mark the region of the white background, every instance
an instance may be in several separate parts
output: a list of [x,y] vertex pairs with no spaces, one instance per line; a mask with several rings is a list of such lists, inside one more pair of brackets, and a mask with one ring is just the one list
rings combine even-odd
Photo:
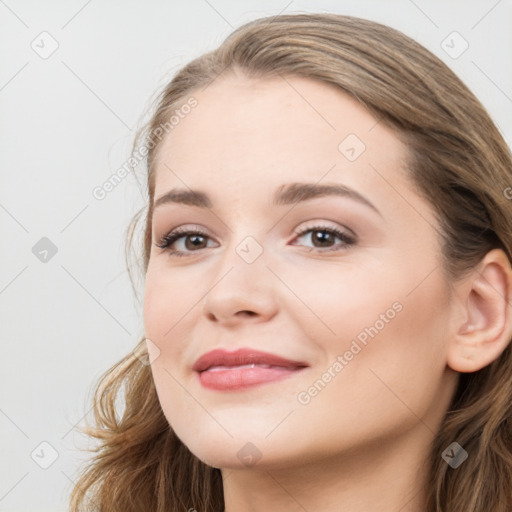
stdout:
[[[20,1],[0,0],[0,205],[2,261],[0,268],[1,343],[0,370],[0,511],[64,511],[82,454],[77,449],[85,440],[71,430],[90,409],[93,384],[104,371],[132,349],[143,334],[141,306],[131,291],[123,253],[125,230],[132,215],[144,204],[144,188],[131,176],[123,180],[102,202],[93,197],[92,190],[106,181],[128,159],[134,131],[155,93],[170,75],[191,59],[214,48],[235,28],[248,20],[281,13],[334,12],[369,18],[393,26],[419,41],[449,64],[484,103],[510,144],[512,135],[512,0],[445,1],[420,0],[370,1],[264,1],[192,0],[187,2],[127,0]],[[31,250],[45,236],[57,247],[57,254],[42,263]],[[450,57],[440,45],[454,30],[461,35],[446,41],[458,51],[466,40],[470,47],[457,58]],[[52,37],[59,46],[49,58],[42,58],[30,45],[50,50]],[[51,462],[54,449],[58,457],[46,470],[39,466]]]

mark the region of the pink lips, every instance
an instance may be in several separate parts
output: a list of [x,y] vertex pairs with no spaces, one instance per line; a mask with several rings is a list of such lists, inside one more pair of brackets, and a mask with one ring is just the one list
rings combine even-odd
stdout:
[[198,373],[201,384],[207,388],[217,390],[238,390],[286,378],[307,367],[306,363],[283,358],[273,354],[250,349],[240,349],[231,353],[221,349],[216,349],[201,356],[194,364],[192,369]]

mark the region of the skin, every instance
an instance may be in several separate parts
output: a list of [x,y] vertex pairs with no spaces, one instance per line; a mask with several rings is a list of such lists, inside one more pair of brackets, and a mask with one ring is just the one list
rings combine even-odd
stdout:
[[[511,336],[510,307],[505,306],[512,283],[509,262],[499,250],[492,251],[474,273],[454,284],[445,277],[433,208],[417,194],[408,179],[405,158],[407,150],[392,131],[344,93],[327,84],[296,77],[255,80],[234,72],[193,93],[199,104],[168,134],[159,148],[154,199],[177,187],[209,193],[213,206],[209,209],[169,203],[155,209],[152,227],[153,241],[145,284],[144,321],[156,389],[166,418],[183,443],[203,462],[222,469],[226,511],[408,511],[422,511],[426,473],[424,463],[457,384],[460,371],[475,371],[500,356]],[[203,388],[191,367],[199,356],[217,347],[232,350],[242,347],[254,348],[308,363],[309,369],[283,380],[240,391],[216,391]],[[272,206],[271,195],[280,185],[291,182],[343,183],[366,197],[381,214],[349,197],[327,196],[291,205]],[[155,245],[165,234],[180,226],[204,230],[209,235],[198,248],[182,237],[172,247],[188,253],[183,257],[174,256]],[[331,367],[365,328],[376,324],[397,303],[401,309],[366,343],[338,373]],[[314,230],[298,237],[293,231],[319,225],[355,233],[357,241],[348,247],[337,236],[325,245],[314,242]],[[349,161],[337,147],[348,134],[356,134],[367,148],[355,161]],[[235,251],[248,235],[256,239],[263,253],[250,265]],[[334,376],[306,405],[297,399],[330,368]],[[259,460],[252,465],[236,455],[248,443],[244,450]]]

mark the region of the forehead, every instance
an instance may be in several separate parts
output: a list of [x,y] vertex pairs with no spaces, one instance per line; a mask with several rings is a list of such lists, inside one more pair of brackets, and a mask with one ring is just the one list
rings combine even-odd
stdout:
[[269,79],[252,79],[234,73],[216,80],[204,90],[196,90],[191,93],[198,105],[189,111],[163,140],[156,161],[155,197],[175,186],[208,189],[214,194],[221,188],[224,193],[244,194],[243,183],[247,192],[263,194],[285,182],[298,181],[317,182],[324,178],[351,186],[370,188],[377,185],[382,186],[381,172],[392,181],[398,179],[398,169],[402,167],[406,151],[394,133],[345,92],[329,84],[300,77],[280,77]]

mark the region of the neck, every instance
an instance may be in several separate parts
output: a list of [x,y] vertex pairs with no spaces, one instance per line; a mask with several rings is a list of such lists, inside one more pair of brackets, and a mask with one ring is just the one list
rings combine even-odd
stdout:
[[337,512],[366,512],[371,509],[386,512],[425,512],[425,491],[428,475],[428,469],[425,462],[429,460],[429,450],[433,434],[424,424],[417,424],[415,428],[398,439],[392,440],[379,440],[363,448],[352,449],[350,453],[341,453],[320,460],[294,461],[293,467],[269,463],[262,465],[263,459],[254,467],[239,469],[222,469],[225,506],[225,512],[265,512],[269,510],[278,510],[284,512],[308,511]]

